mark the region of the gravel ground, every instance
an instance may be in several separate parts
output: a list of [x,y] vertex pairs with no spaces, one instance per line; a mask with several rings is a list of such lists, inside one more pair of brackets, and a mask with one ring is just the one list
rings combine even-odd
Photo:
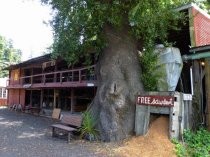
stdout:
[[49,118],[41,117],[23,113],[12,111],[10,111],[6,108],[0,108],[0,157],[104,157],[109,155],[95,151],[92,147],[95,147],[95,144],[92,145],[91,143],[80,140],[72,140],[69,145],[66,138],[51,138],[51,130],[49,126],[54,122]]

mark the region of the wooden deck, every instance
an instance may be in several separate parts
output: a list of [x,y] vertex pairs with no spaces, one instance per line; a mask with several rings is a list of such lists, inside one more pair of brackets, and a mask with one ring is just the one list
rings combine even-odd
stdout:
[[17,88],[44,88],[51,87],[55,88],[64,87],[80,87],[93,86],[97,86],[96,80],[95,69],[95,65],[92,65],[92,66],[76,69],[71,70],[59,71],[47,73],[45,73],[33,75],[21,77],[18,79],[17,80],[11,79],[8,80],[8,84],[7,88],[11,89],[14,88],[14,89]]

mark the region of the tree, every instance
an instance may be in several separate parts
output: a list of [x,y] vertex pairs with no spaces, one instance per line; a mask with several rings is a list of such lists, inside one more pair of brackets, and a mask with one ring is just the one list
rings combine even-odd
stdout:
[[207,12],[210,13],[210,1],[208,0],[194,0],[193,2],[195,3],[201,8]]
[[21,51],[17,49],[14,48],[11,40],[9,41],[8,41],[2,36],[0,36],[0,78],[2,77],[6,77],[8,76],[8,72],[9,71],[5,70],[5,68],[12,64],[14,64],[20,62],[21,58]]
[[98,55],[97,70],[97,74],[98,86],[96,95],[90,107],[91,112],[97,120],[97,127],[100,132],[101,139],[105,141],[113,141],[123,139],[134,133],[135,98],[138,93],[144,93],[144,88],[140,79],[142,72],[139,62],[139,56],[138,52],[145,50],[144,53],[148,53],[152,51],[156,40],[162,41],[166,38],[168,30],[176,28],[176,25],[181,16],[178,12],[175,12],[174,8],[188,1],[180,0],[119,0],[41,0],[46,4],[51,5],[54,11],[54,17],[51,22],[54,32],[54,43],[52,46],[53,56],[63,56],[71,64],[77,63],[82,56],[87,58],[93,54]]

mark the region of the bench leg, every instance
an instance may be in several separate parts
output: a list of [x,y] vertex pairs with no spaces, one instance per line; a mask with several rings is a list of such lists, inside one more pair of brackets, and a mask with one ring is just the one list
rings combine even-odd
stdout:
[[71,139],[71,132],[68,132],[68,143],[70,143]]
[[52,127],[52,137],[55,137],[55,129],[56,128]]

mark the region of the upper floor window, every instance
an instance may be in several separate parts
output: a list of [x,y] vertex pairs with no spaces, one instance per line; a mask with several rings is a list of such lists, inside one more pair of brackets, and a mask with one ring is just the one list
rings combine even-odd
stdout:
[[0,98],[2,98],[6,99],[7,97],[7,92],[6,88],[0,88]]

